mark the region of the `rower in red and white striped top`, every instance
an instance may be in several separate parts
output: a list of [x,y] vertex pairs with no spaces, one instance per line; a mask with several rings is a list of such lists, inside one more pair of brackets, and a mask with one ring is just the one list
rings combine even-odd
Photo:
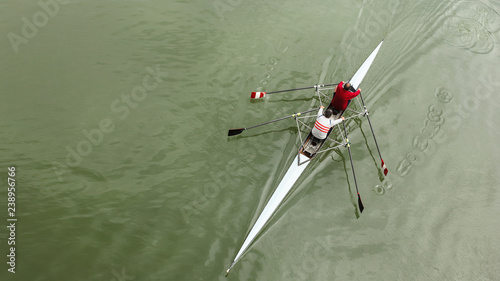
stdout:
[[321,106],[318,112],[318,116],[313,129],[312,128],[312,132],[313,136],[319,139],[325,139],[330,129],[330,128],[346,119],[343,117],[340,118],[335,120],[331,119],[333,113],[331,109],[327,109],[323,116],[323,111],[324,107],[322,106]]

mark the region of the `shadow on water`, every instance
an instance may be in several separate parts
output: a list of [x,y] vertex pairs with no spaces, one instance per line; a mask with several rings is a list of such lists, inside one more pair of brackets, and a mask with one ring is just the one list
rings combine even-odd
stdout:
[[[349,178],[349,174],[347,168],[346,159],[342,152],[340,148],[332,150],[341,158],[340,160],[343,164],[350,198],[352,204],[354,208],[354,213],[357,218],[361,217],[360,216],[357,199],[358,199],[353,192],[351,188],[351,184]],[[368,143],[367,137],[362,128],[362,122],[361,118],[357,117],[352,119],[358,126],[349,127],[348,131],[351,132],[359,127],[364,139],[365,143],[373,162],[376,169],[378,173],[379,179],[382,182],[384,179],[382,172],[377,165],[377,161],[374,156],[372,151]],[[351,122],[345,122],[348,124]]]
[[362,128],[362,122],[360,118],[354,118],[354,123],[355,121],[358,125],[365,141],[366,148],[367,148],[370,155],[373,161],[374,165],[377,170],[379,181],[382,182],[384,181],[384,177],[381,169],[378,168],[378,163],[374,156],[372,151],[368,143],[366,135],[364,132],[364,130]]
[[344,170],[345,174],[348,188],[350,200],[354,208],[354,213],[357,219],[360,217],[357,204],[357,197],[355,197],[352,191],[346,164],[346,160],[343,154],[340,149],[336,148],[338,149],[332,150],[336,152],[341,159],[342,164],[343,162]]

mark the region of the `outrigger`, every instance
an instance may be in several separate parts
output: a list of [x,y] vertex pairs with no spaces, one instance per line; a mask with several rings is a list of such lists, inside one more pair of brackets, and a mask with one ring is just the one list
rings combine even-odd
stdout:
[[[342,130],[338,124],[332,127],[328,133],[326,139],[320,140],[315,138],[311,132],[311,127],[301,120],[315,117],[317,115],[303,116],[303,114],[318,110],[318,108],[298,113],[250,127],[229,130],[228,136],[236,135],[241,133],[245,130],[291,118],[295,118],[299,133],[300,141],[302,145],[300,146],[296,157],[261,213],[226,272],[226,276],[236,263],[240,260],[254,240],[264,227],[310,162],[318,154],[343,146],[348,148],[352,170],[358,196],[358,205],[362,213],[364,208],[359,193],[357,185],[347,132],[344,121]],[[368,114],[368,112],[361,94],[356,98],[358,111],[349,107],[332,118],[337,119],[342,117],[346,110],[350,112],[349,116],[345,117],[346,120],[361,116],[367,116],[370,126],[381,161],[381,165],[385,176],[388,171],[382,158]],[[336,84],[327,84],[295,89],[270,92],[252,92],[251,98],[262,98],[267,94],[278,93],[299,90],[310,89],[314,89],[319,98],[321,105],[324,97],[331,108],[329,101],[332,99],[327,94],[329,90],[334,90]],[[358,88],[374,60],[383,42],[383,40],[369,56],[349,81],[354,88]],[[344,141],[340,142],[329,137],[336,126]],[[309,128],[309,133],[303,141],[300,129],[301,125]],[[321,150],[327,140],[331,141],[334,146]]]

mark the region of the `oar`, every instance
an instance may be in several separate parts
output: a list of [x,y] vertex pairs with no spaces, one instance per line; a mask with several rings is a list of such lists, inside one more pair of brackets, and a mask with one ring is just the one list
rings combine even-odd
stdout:
[[308,113],[310,112],[319,110],[319,108],[315,109],[313,109],[306,111],[298,113],[270,121],[260,124],[249,127],[236,129],[230,129],[228,132],[228,136],[238,135],[239,134],[246,130],[261,126],[275,122],[298,116],[299,116],[302,114]]
[[385,177],[386,176],[388,172],[388,170],[381,155],[377,141],[373,130],[369,116],[369,114],[364,102],[361,92],[360,95],[365,111],[365,114],[368,120],[371,130],[376,146],[379,156],[381,160],[381,166],[384,172]]
[[319,87],[333,86],[339,84],[337,83],[333,84],[317,85],[314,86],[301,88],[300,88],[285,90],[276,91],[270,92],[252,92],[251,94],[251,98],[254,99],[262,98],[267,94],[279,93],[293,91],[309,89],[315,89]]
[[346,145],[348,149],[349,153],[350,160],[353,174],[355,184],[358,197],[358,205],[361,213],[362,213],[364,209],[359,192],[357,184],[353,162],[350,149],[350,143],[348,139],[345,123],[345,121],[343,121],[343,125],[346,138]]

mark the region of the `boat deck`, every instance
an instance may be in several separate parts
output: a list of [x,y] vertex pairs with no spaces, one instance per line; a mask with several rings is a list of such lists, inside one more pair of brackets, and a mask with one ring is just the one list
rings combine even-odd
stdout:
[[[312,132],[310,132],[301,146],[298,151],[299,157],[298,156],[299,166],[307,162],[312,160],[321,149],[332,132],[335,126],[331,127],[325,139],[319,139],[312,135]],[[332,116],[334,120],[340,119],[344,112],[342,111],[336,115]],[[305,161],[301,161],[300,157],[301,155],[306,157]],[[330,103],[327,109],[332,109],[331,105]]]

